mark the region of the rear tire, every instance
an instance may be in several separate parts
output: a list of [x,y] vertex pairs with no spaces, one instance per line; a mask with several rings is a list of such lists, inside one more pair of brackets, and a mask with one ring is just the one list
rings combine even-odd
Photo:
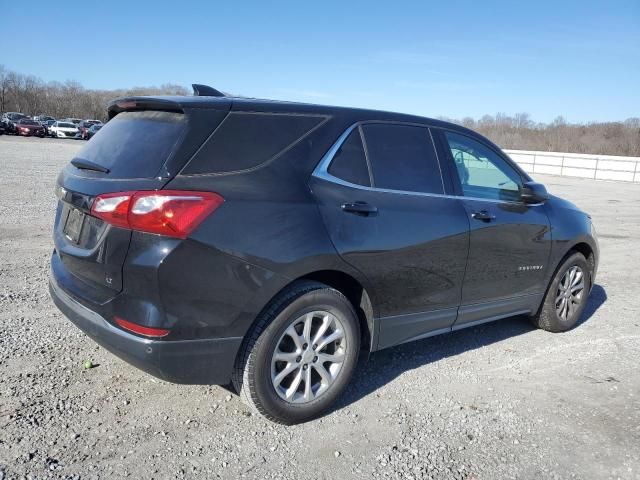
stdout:
[[566,257],[559,266],[550,284],[541,307],[537,315],[531,318],[532,322],[538,327],[551,332],[562,332],[571,329],[580,318],[586,306],[592,280],[591,275],[591,268],[585,257],[581,253],[575,252]]
[[239,354],[232,378],[233,385],[243,401],[254,411],[275,422],[289,425],[304,422],[322,415],[337,399],[349,383],[356,368],[360,346],[360,329],[357,315],[348,299],[338,291],[324,284],[310,281],[299,281],[277,296],[260,316],[246,337]]

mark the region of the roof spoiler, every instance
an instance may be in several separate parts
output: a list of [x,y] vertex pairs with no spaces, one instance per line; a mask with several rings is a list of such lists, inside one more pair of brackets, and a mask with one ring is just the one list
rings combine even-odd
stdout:
[[218,90],[212,87],[206,85],[200,84],[192,84],[193,90],[193,96],[206,96],[221,97],[225,97],[226,95]]
[[110,102],[107,108],[108,112],[108,118],[110,119],[114,117],[119,113],[126,111],[156,110],[181,113],[185,113],[180,104],[177,102],[166,99],[154,97],[146,97],[128,97],[114,100]]

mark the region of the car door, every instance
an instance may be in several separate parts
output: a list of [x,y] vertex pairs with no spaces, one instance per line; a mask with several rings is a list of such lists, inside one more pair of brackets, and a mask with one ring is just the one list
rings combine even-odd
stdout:
[[446,151],[442,156],[448,155],[449,163],[471,225],[469,255],[462,290],[461,304],[456,327],[515,314],[532,313],[538,306],[546,287],[544,280],[551,248],[551,237],[549,221],[543,204],[528,205],[519,199],[524,177],[501,153],[487,143],[457,132],[443,130],[438,135]]
[[461,296],[461,287],[468,253],[469,224],[462,200],[447,194],[450,179],[442,173],[429,129],[422,126],[375,122],[354,126],[342,136],[321,162],[311,179],[311,185],[331,239],[342,258],[363,273],[372,287],[371,295],[379,321],[379,349],[449,329],[455,320]]

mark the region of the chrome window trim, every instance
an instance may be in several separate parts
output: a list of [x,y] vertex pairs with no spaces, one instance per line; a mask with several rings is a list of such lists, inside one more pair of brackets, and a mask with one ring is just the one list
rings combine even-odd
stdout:
[[[421,126],[428,129],[431,136],[430,126],[406,123],[377,121],[371,122],[363,121],[355,123],[346,129],[338,138],[322,158],[312,173],[313,177],[350,188],[373,192],[396,194],[416,196],[463,200],[466,199],[501,204],[524,205],[530,207],[543,205],[541,203],[529,204],[519,201],[514,201],[493,199],[478,197],[470,197],[462,195],[454,195],[387,189],[361,185],[352,183],[331,175],[328,171],[329,166],[338,150],[352,131],[364,124],[371,123],[379,123],[402,124],[410,126]],[[364,149],[364,138],[361,139]],[[441,168],[438,157],[439,168]],[[441,172],[441,177],[444,182],[443,178]],[[362,132],[360,133],[363,138]]]

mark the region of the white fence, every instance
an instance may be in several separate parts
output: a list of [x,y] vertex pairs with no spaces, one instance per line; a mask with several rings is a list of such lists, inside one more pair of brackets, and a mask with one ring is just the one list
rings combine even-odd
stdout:
[[640,157],[632,157],[597,155],[549,152],[513,150],[504,151],[528,173],[537,173],[607,180],[614,180],[640,183]]

